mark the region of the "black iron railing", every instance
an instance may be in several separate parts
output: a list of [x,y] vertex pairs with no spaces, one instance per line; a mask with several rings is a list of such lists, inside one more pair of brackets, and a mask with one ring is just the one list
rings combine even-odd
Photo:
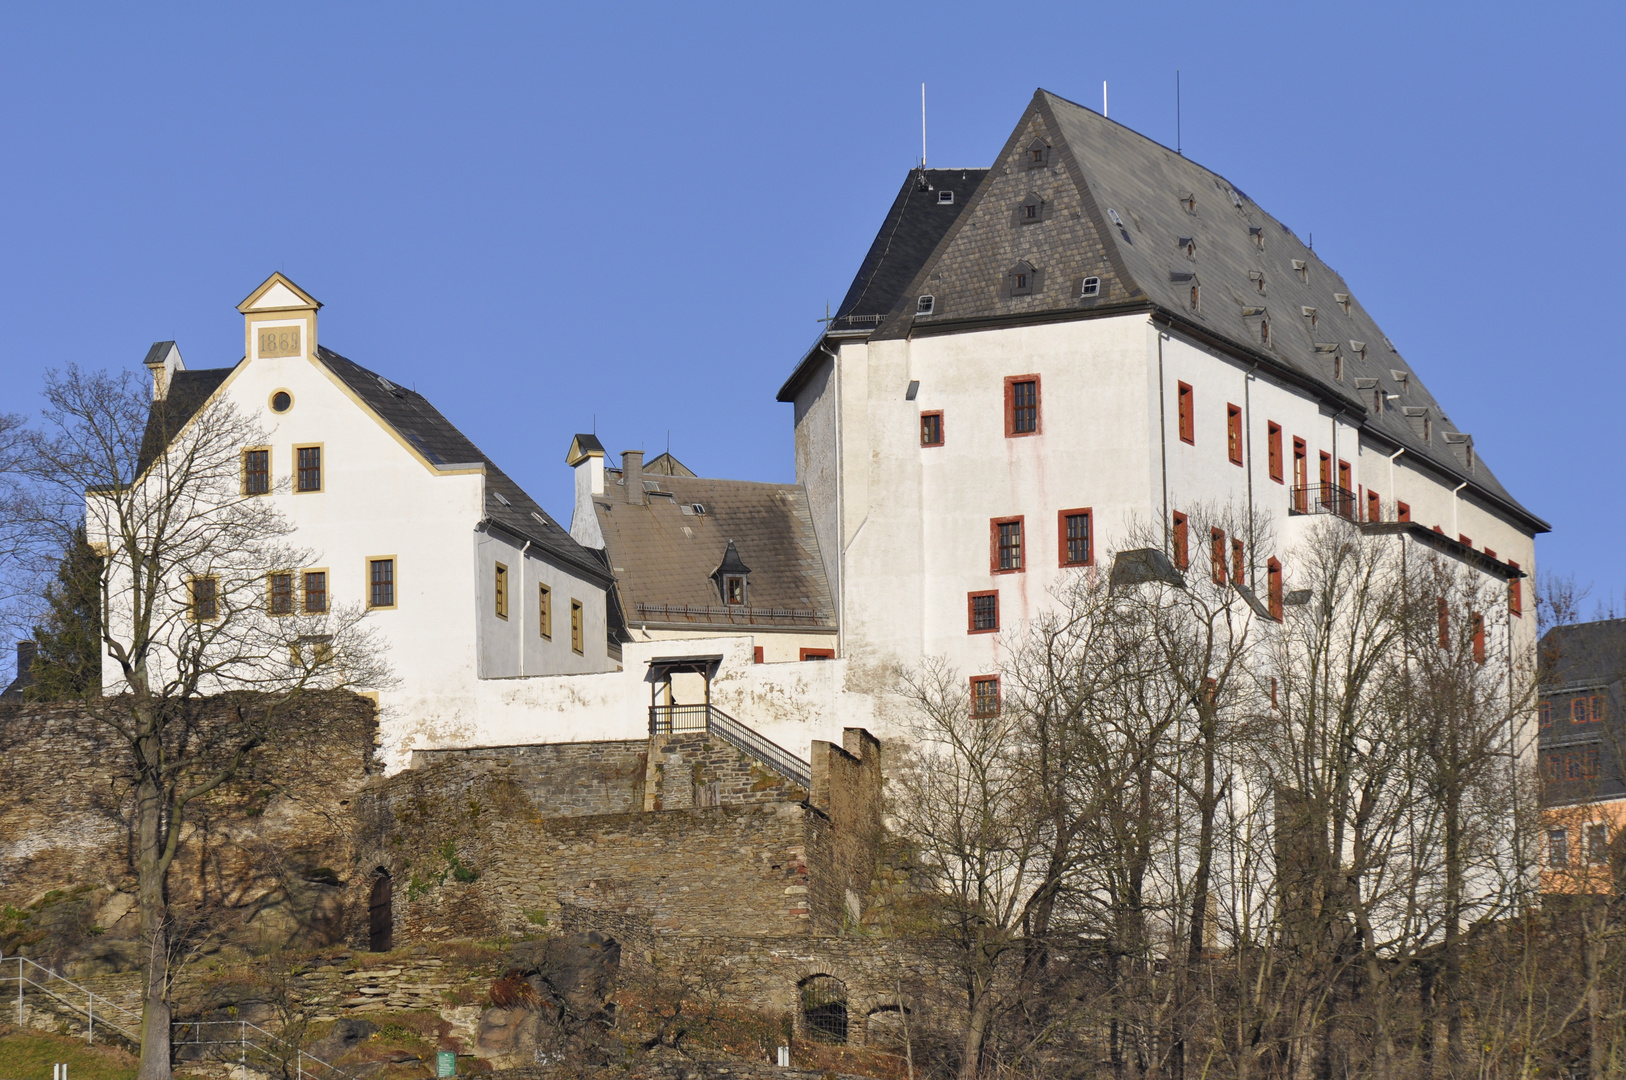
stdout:
[[1329,483],[1298,486],[1291,488],[1290,514],[1335,514],[1352,521],[1359,520],[1359,506],[1355,494],[1347,489]]
[[649,710],[651,736],[690,731],[703,731],[728,743],[806,789],[811,789],[811,765],[713,706],[700,705],[652,705]]

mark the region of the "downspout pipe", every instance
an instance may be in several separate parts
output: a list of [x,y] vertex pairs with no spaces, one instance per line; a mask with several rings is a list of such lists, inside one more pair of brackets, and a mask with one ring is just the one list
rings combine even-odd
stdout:
[[1172,554],[1170,533],[1171,529],[1168,484],[1166,427],[1166,388],[1165,383],[1163,342],[1165,334],[1170,330],[1170,324],[1165,323],[1160,329],[1154,317],[1152,324],[1157,335],[1159,421],[1163,548],[1166,553]]
[[1468,485],[1468,481],[1462,481],[1453,491],[1453,520],[1452,539],[1458,539],[1461,535],[1459,524],[1460,492]]
[[822,338],[817,348],[831,358],[835,395],[836,492],[837,534],[835,539],[837,552],[836,579],[834,584],[838,636],[837,655],[845,657],[845,562],[846,540],[844,528],[845,513],[844,460],[841,369],[839,355],[828,347]]
[[1389,485],[1391,493],[1391,497],[1398,503],[1398,491],[1395,485],[1395,463],[1397,458],[1406,452],[1406,448],[1402,447],[1393,454],[1388,456],[1389,466]]
[[1248,570],[1250,590],[1257,592],[1256,579],[1256,563],[1257,555],[1253,482],[1254,464],[1251,447],[1251,384],[1254,380],[1258,365],[1256,361],[1246,373],[1244,379],[1244,425],[1247,504],[1249,513],[1248,530]]

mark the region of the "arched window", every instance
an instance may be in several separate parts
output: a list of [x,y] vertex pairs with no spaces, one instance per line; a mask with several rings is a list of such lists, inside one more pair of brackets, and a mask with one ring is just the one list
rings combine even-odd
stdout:
[[848,1031],[847,990],[844,982],[832,976],[820,974],[809,977],[800,984],[803,1019],[808,1036],[817,1041],[839,1045],[846,1044]]
[[392,880],[387,870],[380,868],[376,873],[369,900],[369,950],[373,952],[390,952],[393,947],[393,893]]

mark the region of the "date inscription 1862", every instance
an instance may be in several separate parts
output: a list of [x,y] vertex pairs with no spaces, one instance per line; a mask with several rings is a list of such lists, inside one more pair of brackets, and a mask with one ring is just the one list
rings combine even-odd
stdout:
[[260,328],[258,332],[258,355],[263,358],[270,357],[288,357],[300,355],[301,326],[291,326]]

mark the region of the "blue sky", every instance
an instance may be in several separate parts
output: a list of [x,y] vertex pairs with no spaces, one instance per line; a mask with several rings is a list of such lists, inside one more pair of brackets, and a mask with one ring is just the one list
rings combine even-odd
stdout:
[[1572,574],[1602,597],[1626,595],[1626,569],[1614,555],[1625,514],[1610,482],[1588,470],[1617,459],[1622,382],[1621,285],[1622,5],[1181,5],[1006,5],[931,3],[899,5],[322,5],[12,6],[0,45],[0,322],[0,411],[36,410],[41,371],[52,365],[136,366],[152,340],[176,338],[190,367],[229,366],[242,351],[237,301],[278,268],[323,301],[323,343],[425,394],[556,515],[569,520],[570,478],[562,460],[572,432],[594,428],[610,449],[666,447],[701,474],[781,481],[792,478],[791,410],[773,395],[845,289],[897,188],[920,154],[919,83],[927,83],[931,165],[987,165],[1038,86],[1096,107],[1108,79],[1112,117],[1172,145],[1175,68],[1182,69],[1184,152],[1238,184],[1336,267],[1510,490],[1555,528],[1537,547],[1542,569]]

